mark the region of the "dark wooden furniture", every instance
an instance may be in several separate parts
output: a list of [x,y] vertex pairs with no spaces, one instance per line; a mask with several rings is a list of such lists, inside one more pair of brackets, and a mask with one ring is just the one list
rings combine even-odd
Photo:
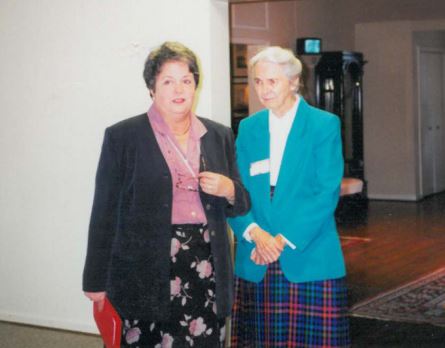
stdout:
[[339,221],[362,220],[366,218],[367,199],[366,194],[366,181],[364,175],[363,136],[363,94],[362,87],[363,69],[365,62],[361,53],[344,51],[337,51],[333,52],[323,52],[315,68],[315,102],[316,106],[331,112],[339,116],[341,120],[342,132],[343,153],[345,161],[344,177],[363,180],[363,192],[342,196],[336,214]]

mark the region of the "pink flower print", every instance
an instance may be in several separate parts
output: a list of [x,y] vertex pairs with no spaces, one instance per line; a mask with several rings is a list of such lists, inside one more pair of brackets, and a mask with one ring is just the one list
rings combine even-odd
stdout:
[[199,277],[202,279],[210,277],[210,274],[211,276],[213,270],[210,262],[206,260],[203,260],[198,264],[196,268],[197,272],[199,272]]
[[198,317],[198,318],[191,321],[189,325],[189,331],[192,336],[200,336],[206,329],[206,325],[202,317]]
[[163,335],[162,344],[162,348],[171,348],[173,345],[174,338],[169,334],[167,333]]
[[175,280],[171,280],[170,283],[170,293],[172,297],[175,297],[180,294],[181,288],[181,280],[179,277],[175,277]]
[[203,235],[203,238],[206,243],[209,243],[210,242],[209,231],[207,230],[206,229]]
[[125,335],[125,339],[128,344],[131,344],[136,342],[139,341],[139,336],[140,338],[141,330],[137,327],[135,327],[128,330]]
[[174,263],[176,260],[175,256],[178,252],[181,247],[181,245],[180,241],[175,238],[172,238],[171,243],[171,256]]

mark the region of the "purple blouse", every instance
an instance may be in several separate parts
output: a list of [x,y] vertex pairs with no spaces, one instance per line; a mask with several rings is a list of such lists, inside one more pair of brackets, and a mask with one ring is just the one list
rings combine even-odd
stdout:
[[200,138],[208,131],[202,123],[193,113],[191,116],[191,124],[187,147],[187,153],[183,153],[178,143],[161,115],[153,104],[147,112],[148,118],[162,153],[168,165],[172,179],[173,196],[172,207],[172,224],[201,223],[207,223],[207,221],[198,191],[199,187],[198,175],[200,164]]

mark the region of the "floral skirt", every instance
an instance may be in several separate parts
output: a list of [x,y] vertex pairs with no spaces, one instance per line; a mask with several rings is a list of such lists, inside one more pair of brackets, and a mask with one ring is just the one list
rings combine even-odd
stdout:
[[215,277],[211,252],[209,233],[206,226],[194,224],[172,225],[170,276],[170,315],[168,321],[162,322],[156,322],[134,318],[123,318],[121,347],[153,347],[157,348],[196,347],[224,347],[225,329],[225,319],[218,319],[216,313]]

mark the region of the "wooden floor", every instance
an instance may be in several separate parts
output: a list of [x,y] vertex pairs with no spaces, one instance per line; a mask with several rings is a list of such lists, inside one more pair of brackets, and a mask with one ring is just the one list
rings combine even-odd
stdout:
[[[347,279],[350,292],[350,299],[351,305],[414,280],[439,268],[445,266],[445,192],[428,198],[420,202],[404,202],[370,201],[366,220],[358,219],[352,223],[343,223],[339,225],[340,236],[352,236],[370,238],[369,242],[360,243],[344,249],[348,273]],[[361,347],[445,347],[445,328],[430,327],[426,325],[403,325],[395,323],[352,319],[353,337],[355,342],[354,346]],[[388,342],[388,334],[394,336]]]

